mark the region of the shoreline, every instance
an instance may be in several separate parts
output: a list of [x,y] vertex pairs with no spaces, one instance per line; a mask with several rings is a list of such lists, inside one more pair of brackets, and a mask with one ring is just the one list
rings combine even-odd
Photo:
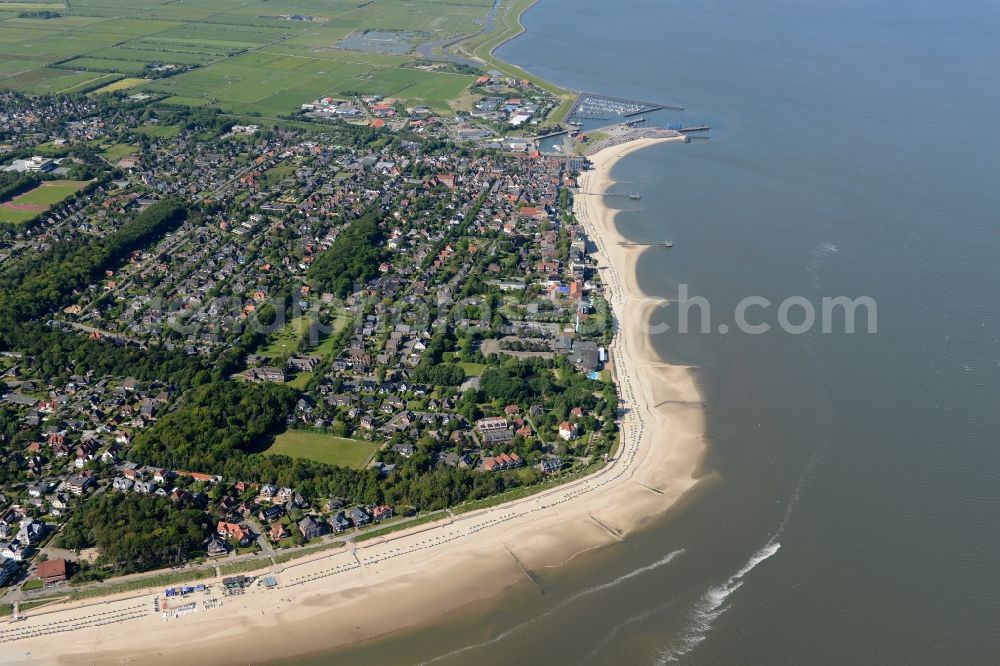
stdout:
[[[497,596],[510,586],[531,580],[530,572],[564,565],[584,552],[616,543],[668,510],[699,482],[697,476],[705,451],[705,421],[700,394],[690,368],[666,364],[657,355],[646,330],[650,313],[661,301],[639,289],[634,269],[642,248],[624,246],[614,221],[616,212],[604,205],[602,197],[576,194],[573,209],[594,245],[605,295],[614,312],[617,330],[609,350],[622,405],[621,442],[614,460],[590,475],[505,504],[453,517],[261,570],[278,576],[279,586],[269,591],[254,586],[241,596],[223,597],[222,607],[167,620],[152,612],[152,596],[145,592],[90,599],[84,604],[55,605],[20,622],[0,624],[0,641],[14,632],[37,632],[36,636],[0,643],[0,661],[6,664],[143,662],[168,665],[187,658],[209,664],[247,663],[248,653],[257,664],[330,650],[428,623],[456,608]],[[606,149],[590,157],[595,168],[580,175],[579,191],[604,192],[613,182],[609,173],[620,158],[649,145],[675,139],[644,139]],[[91,625],[55,633],[52,628],[83,622]],[[101,628],[110,625],[120,629],[113,633]]]
[[[495,34],[491,34],[479,44],[462,50],[465,56],[482,62],[487,68],[492,67],[516,78],[524,78],[562,100],[548,115],[547,119],[557,123],[564,121],[572,103],[578,97],[579,92],[561,87],[548,80],[533,74],[522,67],[496,57],[495,51],[527,31],[523,21],[523,15],[537,4],[539,0],[511,0],[510,4],[503,8],[503,0],[497,0],[498,15],[494,24]],[[513,24],[506,24],[510,30],[509,34],[503,35],[504,29],[497,30],[500,18],[499,14],[501,9],[505,20],[513,9]],[[464,42],[473,40],[480,35],[481,31],[468,38],[461,39],[452,46],[461,46]],[[480,51],[487,46],[485,53]],[[501,38],[497,41],[498,33]]]

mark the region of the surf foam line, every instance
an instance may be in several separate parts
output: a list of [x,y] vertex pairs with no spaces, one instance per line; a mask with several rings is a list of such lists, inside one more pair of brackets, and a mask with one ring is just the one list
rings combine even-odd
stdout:
[[[692,612],[690,621],[683,633],[678,645],[662,650],[656,662],[660,666],[670,662],[675,662],[690,652],[705,639],[714,621],[729,608],[725,603],[729,596],[742,586],[744,577],[759,564],[777,553],[781,545],[778,540],[784,532],[792,518],[803,492],[830,445],[829,437],[820,435],[804,468],[797,481],[778,526],[766,544],[752,556],[747,563],[721,586],[710,587],[696,604]],[[830,398],[825,380],[818,383],[820,402],[823,406],[820,417],[824,426],[818,432],[827,432],[827,425],[831,420]],[[814,350],[810,347],[810,357],[822,378],[823,369]]]
[[692,611],[690,622],[677,646],[661,651],[656,663],[660,666],[677,660],[690,652],[705,639],[714,621],[730,607],[725,603],[729,597],[743,585],[743,578],[757,566],[778,552],[780,545],[773,536],[766,545],[751,556],[747,563],[727,580],[723,585],[710,587],[699,600]]
[[667,554],[654,562],[617,577],[608,582],[586,588],[569,597],[539,616],[533,617],[518,624],[486,641],[466,646],[422,662],[421,666],[444,660],[457,655],[491,645],[503,640],[523,628],[549,616],[584,597],[615,587],[628,580],[666,565],[685,552],[684,549],[678,549]]

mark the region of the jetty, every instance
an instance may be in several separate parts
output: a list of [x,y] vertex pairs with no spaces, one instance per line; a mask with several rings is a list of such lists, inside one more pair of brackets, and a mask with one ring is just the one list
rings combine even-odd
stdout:
[[535,140],[541,140],[554,137],[568,134],[570,130],[560,130],[562,131],[557,131],[549,133],[535,137],[534,136]]
[[631,200],[640,200],[642,196],[638,193],[629,193],[625,194],[621,193],[607,193],[579,191],[576,194],[593,196],[612,197],[627,197]]
[[675,110],[683,110],[679,107],[670,107],[663,105],[658,105],[635,112],[622,114],[622,116],[626,118],[630,118],[636,116],[647,113],[651,113],[657,111],[666,109]]
[[663,247],[670,248],[674,246],[671,240],[665,240],[667,241],[653,242],[643,242],[623,241],[619,243],[620,246],[627,247]]

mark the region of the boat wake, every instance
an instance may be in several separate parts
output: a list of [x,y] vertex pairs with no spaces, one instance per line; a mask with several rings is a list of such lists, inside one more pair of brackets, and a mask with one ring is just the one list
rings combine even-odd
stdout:
[[692,612],[689,624],[677,645],[661,652],[657,661],[660,666],[677,661],[692,650],[703,641],[715,620],[728,610],[727,599],[743,585],[743,578],[758,565],[778,552],[781,544],[772,538],[767,544],[753,555],[745,565],[734,574],[722,585],[709,588],[696,604]]
[[466,646],[438,656],[420,663],[429,664],[444,660],[457,655],[494,644],[508,637],[526,626],[535,624],[539,620],[551,615],[582,598],[617,586],[626,581],[642,574],[659,568],[668,564],[678,556],[685,552],[683,548],[669,553],[654,562],[617,577],[608,582],[586,588],[569,597],[539,616],[531,618],[520,623],[486,641]]

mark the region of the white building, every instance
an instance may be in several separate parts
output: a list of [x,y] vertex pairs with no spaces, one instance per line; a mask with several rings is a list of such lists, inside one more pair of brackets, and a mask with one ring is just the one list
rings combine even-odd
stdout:
[[512,127],[518,127],[522,125],[527,122],[531,118],[530,114],[519,113],[514,115],[510,118],[509,123]]
[[56,160],[36,155],[27,159],[14,160],[10,166],[6,167],[5,171],[14,171],[18,172],[43,173],[51,171],[56,168],[57,164]]

